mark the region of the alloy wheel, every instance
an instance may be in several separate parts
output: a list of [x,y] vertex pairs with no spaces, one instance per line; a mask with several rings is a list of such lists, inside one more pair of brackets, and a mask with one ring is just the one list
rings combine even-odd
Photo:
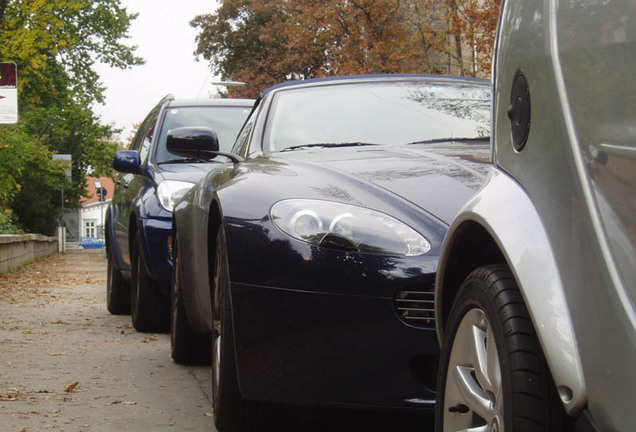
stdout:
[[444,406],[444,430],[451,431],[492,432],[504,432],[504,410],[501,367],[493,330],[483,310],[475,308],[468,311],[461,321],[454,339],[446,379]]

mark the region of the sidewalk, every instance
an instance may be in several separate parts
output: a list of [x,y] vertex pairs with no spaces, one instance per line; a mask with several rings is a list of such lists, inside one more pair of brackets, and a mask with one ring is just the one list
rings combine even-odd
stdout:
[[106,256],[100,250],[71,251],[35,262],[14,273],[0,277],[0,432],[55,431],[186,431],[213,430],[209,398],[209,367],[185,367],[174,364],[170,356],[169,335],[137,333],[130,325],[130,316],[110,316],[105,307]]

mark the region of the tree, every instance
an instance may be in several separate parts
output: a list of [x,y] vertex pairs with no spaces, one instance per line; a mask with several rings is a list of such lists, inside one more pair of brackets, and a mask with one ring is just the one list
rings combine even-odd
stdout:
[[51,208],[57,208],[60,201],[59,192],[63,180],[54,174],[55,168],[49,162],[53,153],[70,153],[73,158],[72,183],[63,189],[69,207],[77,206],[85,185],[85,179],[89,168],[96,170],[95,174],[110,172],[110,162],[117,147],[110,139],[115,131],[112,127],[102,125],[92,111],[92,104],[104,102],[103,88],[93,67],[97,61],[119,68],[127,68],[144,62],[134,54],[136,47],[124,44],[130,24],[135,17],[120,6],[119,0],[0,0],[0,59],[16,63],[18,67],[20,122],[10,141],[5,132],[11,128],[2,126],[0,161],[2,166],[17,157],[23,146],[29,145],[31,158],[16,166],[11,178],[14,188],[3,200],[0,189],[0,204],[4,213],[17,215],[24,228],[30,231],[50,233]]
[[20,72],[19,91],[24,102],[33,105],[47,104],[50,100],[63,95],[69,95],[78,102],[89,105],[94,101],[103,102],[103,88],[99,82],[99,77],[92,67],[98,61],[121,69],[143,63],[142,59],[134,55],[135,47],[129,47],[121,42],[126,39],[130,23],[137,15],[127,13],[126,9],[121,7],[118,0],[0,0],[0,56],[5,61],[12,61],[17,64]]
[[[286,80],[361,73],[430,73],[485,74],[482,64],[486,64],[492,53],[492,44],[499,4],[491,0],[327,0],[320,2],[309,0],[225,0],[215,14],[197,16],[191,24],[200,31],[197,37],[197,54],[210,62],[212,69],[226,79],[240,80],[249,83],[246,87],[230,90],[229,95],[254,97],[267,86]],[[474,58],[479,60],[471,70],[462,66],[465,56],[462,51],[466,45],[477,51]],[[489,5],[485,10],[481,11],[479,5]]]
[[[70,187],[64,173],[64,168],[52,160],[53,153],[47,149],[41,140],[27,132],[24,125],[4,125],[0,137],[0,205],[0,232],[4,232],[10,229],[14,232],[19,222],[33,232],[52,234],[56,223],[54,202],[60,203],[60,186]],[[31,225],[32,220],[38,220],[39,224]],[[53,194],[57,199],[53,200]]]
[[447,14],[449,26],[448,32],[451,36],[448,49],[449,63],[448,70],[462,75],[485,76],[490,73],[494,42],[500,5],[500,1],[492,0],[448,0],[448,10]]

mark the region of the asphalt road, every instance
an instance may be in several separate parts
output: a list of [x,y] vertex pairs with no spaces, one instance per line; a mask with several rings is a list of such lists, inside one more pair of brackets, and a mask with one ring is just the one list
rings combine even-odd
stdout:
[[[60,431],[162,431],[214,431],[212,407],[210,401],[210,369],[206,366],[180,366],[171,361],[169,335],[137,333],[130,325],[130,316],[110,316],[105,306],[106,260],[102,251],[71,251],[33,263],[12,274],[0,276],[0,432]],[[405,413],[391,414],[368,411],[300,409],[285,407],[266,407],[271,410],[270,423],[265,429],[280,431],[381,431],[432,430],[431,417]]]

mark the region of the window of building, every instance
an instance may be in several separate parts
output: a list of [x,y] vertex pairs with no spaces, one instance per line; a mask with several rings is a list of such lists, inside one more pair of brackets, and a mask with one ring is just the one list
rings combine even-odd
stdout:
[[86,220],[84,224],[84,233],[85,237],[96,237],[96,221],[92,220]]

